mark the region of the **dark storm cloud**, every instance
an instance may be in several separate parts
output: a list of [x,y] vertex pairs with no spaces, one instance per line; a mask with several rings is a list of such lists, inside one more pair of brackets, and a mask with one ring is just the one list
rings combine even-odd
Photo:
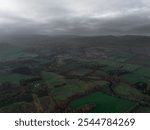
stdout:
[[71,34],[92,35],[96,35],[117,34],[115,35],[122,34],[141,34],[150,35],[150,4],[149,0],[107,0],[109,1],[103,0],[0,0],[0,29],[4,31],[1,31],[0,33],[27,33],[50,34]]

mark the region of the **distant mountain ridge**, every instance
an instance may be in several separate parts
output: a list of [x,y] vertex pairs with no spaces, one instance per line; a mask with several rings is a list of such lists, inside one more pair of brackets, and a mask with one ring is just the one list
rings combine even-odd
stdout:
[[[139,45],[150,46],[150,36],[143,36],[133,35],[115,36],[111,35],[101,36],[72,36],[67,35],[61,36],[57,36],[39,35],[12,35],[14,36],[9,36],[1,38],[0,39],[0,43],[5,43],[3,42],[10,44],[24,48],[28,47],[29,48],[35,47],[38,46],[71,46],[81,46],[86,47],[84,46],[89,46],[94,45],[92,46],[107,45],[117,45],[132,46]],[[0,45],[0,46],[4,46],[5,45]]]

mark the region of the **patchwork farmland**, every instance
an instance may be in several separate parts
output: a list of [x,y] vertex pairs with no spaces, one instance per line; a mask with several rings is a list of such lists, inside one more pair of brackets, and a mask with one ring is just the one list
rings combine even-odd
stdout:
[[47,48],[40,45],[34,48],[20,49],[14,49],[14,47],[9,47],[9,54],[1,56],[0,60],[0,112],[101,112],[115,112],[113,113],[122,112],[150,112],[150,63],[148,60],[150,56],[138,51],[134,48],[127,48],[125,43],[121,43],[126,46],[113,43],[110,43],[106,45],[101,43],[95,43],[95,49],[92,41],[88,46],[84,46],[84,39],[82,45],[69,46],[69,44],[62,46],[61,45],[52,47],[47,44]]

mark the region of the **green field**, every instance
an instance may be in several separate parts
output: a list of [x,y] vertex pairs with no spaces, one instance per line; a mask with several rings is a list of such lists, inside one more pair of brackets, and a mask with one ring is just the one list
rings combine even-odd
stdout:
[[56,100],[65,100],[65,99],[74,95],[78,93],[81,93],[88,89],[87,84],[85,82],[78,80],[68,80],[66,85],[62,86],[63,87],[54,88],[53,87],[52,92]]
[[75,70],[69,73],[73,74],[71,75],[75,75],[84,76],[89,73],[93,71],[90,69],[84,68],[80,68]]
[[113,60],[117,62],[124,62],[129,59],[128,58],[128,57],[116,55],[117,56],[113,55],[115,56],[112,55],[108,58],[111,60]]
[[112,60],[103,59],[95,61],[100,65],[103,65],[104,67],[102,69],[107,72],[107,71],[111,71],[121,69],[127,71],[133,71],[141,67],[140,65],[133,64],[121,63],[115,60]]
[[121,77],[122,80],[127,82],[131,84],[134,84],[138,82],[143,82],[149,84],[150,82],[150,80],[146,78],[143,76],[133,73],[134,74],[126,74],[122,76]]
[[149,66],[150,68],[150,62],[149,57],[142,55],[144,56],[137,56],[129,60],[130,63],[132,63],[144,66]]
[[114,60],[118,62],[124,62],[129,59],[133,57],[134,55],[135,57],[135,55],[128,52],[122,52],[115,51],[111,52],[110,56],[112,60]]
[[19,48],[10,48],[4,51],[0,51],[0,62],[13,61],[18,59],[23,60],[31,58],[37,57],[37,54],[34,54],[26,52],[23,50]]
[[[44,81],[51,87],[51,90],[55,98],[59,100],[63,100],[77,93],[79,93],[85,91],[87,88],[88,90],[87,84],[85,82],[78,80],[68,80],[64,78],[64,77],[54,73],[50,72],[42,72],[42,76]],[[66,84],[60,87],[54,87],[55,85],[59,85],[63,83],[64,83]]]
[[34,77],[32,76],[25,75],[13,73],[8,73],[6,74],[1,74],[0,77],[0,82],[7,82],[14,83],[18,84],[21,80],[24,80],[29,79]]
[[57,72],[61,73],[72,70],[73,69],[77,68],[81,65],[80,64],[76,62],[71,62],[73,63],[66,64],[62,66],[57,69]]
[[42,73],[42,77],[45,82],[49,85],[53,86],[61,84],[66,82],[66,81],[63,76],[56,74],[57,73],[43,71]]
[[123,64],[112,60],[103,59],[99,60],[96,61],[98,65],[105,66],[101,68],[102,71],[107,72],[113,71],[119,69]]
[[107,76],[109,75],[105,72],[101,70],[97,70],[97,71],[91,74],[91,76],[95,76],[98,77],[101,76],[99,77],[103,76]]
[[70,105],[73,108],[79,108],[84,105],[87,104],[93,104],[97,106],[90,112],[99,112],[103,113],[105,112],[109,113],[113,112],[111,113],[122,112],[126,112],[134,105],[136,104],[134,102],[121,99],[115,97],[109,96],[100,92],[97,92],[93,93],[89,95],[76,100],[72,101]]
[[125,84],[121,83],[121,84],[115,87],[114,90],[116,93],[117,94],[121,95],[122,96],[129,97],[127,98],[132,98],[132,97],[136,99],[141,99],[143,95],[142,94],[142,93],[135,88],[131,86],[130,86],[127,84]]
[[150,68],[146,67],[142,68],[135,72],[137,73],[137,74],[148,77],[149,79],[150,77]]
[[150,108],[142,106],[140,106],[137,108],[138,109],[133,112],[137,113],[150,113]]
[[104,65],[109,66],[114,68],[118,68],[122,66],[124,64],[120,63],[116,62],[116,61],[104,59],[101,59],[96,61],[99,65],[103,65],[106,66]]
[[122,68],[120,68],[126,71],[129,71],[130,72],[135,70],[141,67],[140,65],[130,64],[124,64]]

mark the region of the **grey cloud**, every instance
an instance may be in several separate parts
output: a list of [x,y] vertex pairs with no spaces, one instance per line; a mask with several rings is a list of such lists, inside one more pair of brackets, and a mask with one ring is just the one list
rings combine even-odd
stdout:
[[108,0],[110,1],[102,0],[54,0],[0,0],[0,29],[4,31],[0,33],[28,33],[55,34],[68,34],[91,35],[105,35],[110,34],[114,35],[123,34],[139,34],[150,35],[150,4],[149,0]]

